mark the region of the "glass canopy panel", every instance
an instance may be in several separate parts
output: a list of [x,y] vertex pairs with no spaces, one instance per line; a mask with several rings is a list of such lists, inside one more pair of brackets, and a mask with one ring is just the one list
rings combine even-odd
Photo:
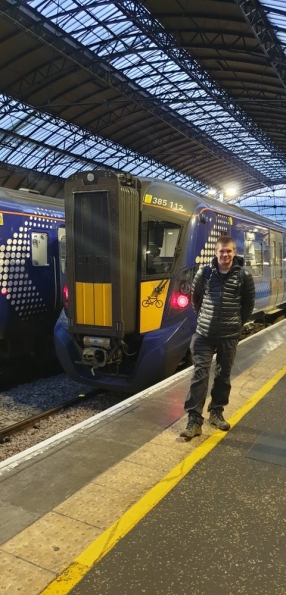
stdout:
[[[138,175],[157,177],[171,180],[180,185],[202,192],[208,190],[204,184],[144,157],[121,146],[91,134],[87,137],[85,132],[75,125],[66,122],[59,119],[55,120],[50,115],[38,113],[31,108],[4,95],[0,95],[0,161],[13,165],[30,168],[36,171],[64,177],[83,169],[104,167],[108,167]],[[5,107],[9,103],[10,114],[5,113]]]
[[281,44],[283,50],[286,55],[286,4],[285,0],[259,0],[266,12],[268,19],[273,26],[275,33]]
[[249,193],[239,198],[240,199],[234,202],[239,206],[255,212],[272,220],[280,223],[284,226],[286,226],[286,185],[279,185],[271,188],[265,188],[254,193]]
[[[164,52],[160,44],[156,44],[148,36],[147,27],[142,31],[111,2],[88,0],[45,0],[30,0],[28,4],[94,53],[96,60],[102,58],[132,82],[136,81],[136,87],[147,92],[150,98],[157,99],[168,108],[168,114],[179,115],[186,123],[190,123],[213,138],[222,146],[230,150],[257,171],[276,179],[285,174],[285,161],[266,136],[253,125],[251,134],[248,127],[233,115],[238,109],[231,105],[223,91],[215,87],[215,83],[204,76],[204,81],[193,75],[192,61],[186,52],[184,65],[180,59],[176,60],[176,47],[172,48],[174,58],[170,58],[170,52]],[[269,5],[280,4],[278,0],[263,3]]]

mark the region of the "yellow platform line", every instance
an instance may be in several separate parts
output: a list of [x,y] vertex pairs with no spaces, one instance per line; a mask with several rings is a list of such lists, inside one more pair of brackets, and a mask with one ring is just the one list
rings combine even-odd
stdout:
[[[188,472],[214,448],[229,433],[217,430],[200,445],[135,504],[129,509],[112,525],[78,556],[70,566],[46,588],[42,591],[40,595],[67,595],[84,577],[96,562],[100,560],[151,510],[186,476]],[[243,405],[228,420],[232,427],[236,425],[262,398],[266,396],[286,373],[286,365]]]

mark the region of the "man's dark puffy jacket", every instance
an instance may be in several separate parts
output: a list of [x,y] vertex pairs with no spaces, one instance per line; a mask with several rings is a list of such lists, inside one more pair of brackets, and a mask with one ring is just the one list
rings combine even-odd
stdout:
[[249,318],[254,308],[255,296],[255,288],[252,275],[244,269],[243,274],[239,273],[242,268],[243,259],[235,255],[231,269],[224,275],[220,274],[218,268],[217,256],[213,260],[209,279],[204,280],[204,267],[197,272],[192,283],[192,300],[193,308],[198,317],[197,324],[197,332],[202,335],[209,338],[238,338],[240,334],[242,326]]

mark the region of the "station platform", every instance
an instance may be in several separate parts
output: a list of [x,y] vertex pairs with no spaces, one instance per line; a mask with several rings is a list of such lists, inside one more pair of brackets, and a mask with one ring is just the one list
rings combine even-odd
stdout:
[[28,595],[107,595],[111,594],[180,595],[191,593],[195,595],[284,595],[286,591],[285,543],[286,539],[286,424],[285,420],[286,362],[286,320],[239,343],[233,372],[231,398],[224,415],[232,425],[229,432],[219,431],[209,425],[206,412],[202,436],[186,441],[178,436],[187,423],[183,407],[192,369],[185,370],[62,434],[0,464],[0,593]]

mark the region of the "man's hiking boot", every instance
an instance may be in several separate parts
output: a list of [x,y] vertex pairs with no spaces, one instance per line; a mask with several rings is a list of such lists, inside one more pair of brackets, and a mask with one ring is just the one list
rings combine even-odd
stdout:
[[189,418],[186,429],[181,432],[180,436],[186,438],[190,439],[200,435],[202,434],[202,428],[200,424],[196,422],[194,418],[189,417]]
[[210,409],[209,421],[211,425],[213,425],[220,429],[220,430],[227,431],[230,429],[230,424],[224,419],[223,415],[222,410],[218,409]]

